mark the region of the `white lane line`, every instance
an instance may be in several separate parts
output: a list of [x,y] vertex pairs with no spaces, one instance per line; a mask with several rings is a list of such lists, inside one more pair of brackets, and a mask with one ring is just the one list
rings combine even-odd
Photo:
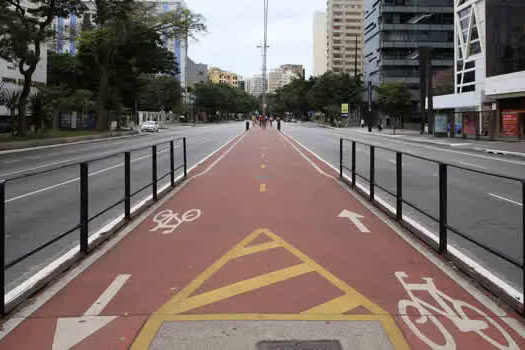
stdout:
[[124,285],[131,275],[129,274],[119,274],[115,279],[108,287],[91,306],[84,314],[84,316],[98,316],[120,290]]
[[[50,186],[34,191],[24,194],[11,198],[7,199],[6,202],[7,203],[14,201],[44,192],[62,186],[78,181],[79,181],[80,177],[78,177],[73,179],[69,180]],[[124,163],[119,163],[119,164],[90,173],[89,176],[95,176],[108,171],[115,169],[124,165]],[[133,163],[147,158],[151,158],[151,154],[144,156],[135,159],[130,162]],[[156,153],[160,154],[168,151],[170,149],[165,149]],[[174,149],[181,147],[179,145],[178,147],[174,147]]]
[[389,162],[393,164],[397,164],[396,160],[388,160]]
[[460,164],[467,166],[474,167],[482,169],[487,169],[487,168],[482,166],[466,162],[457,162]]
[[492,193],[488,193],[489,196],[505,201],[519,206],[523,206],[523,204],[518,202]]
[[4,160],[0,162],[7,164],[12,163],[19,162],[22,160],[20,159],[17,159],[13,160]]

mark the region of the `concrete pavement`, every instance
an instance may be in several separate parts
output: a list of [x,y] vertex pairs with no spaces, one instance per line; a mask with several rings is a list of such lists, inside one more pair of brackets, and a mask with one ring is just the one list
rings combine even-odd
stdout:
[[405,233],[350,194],[338,180],[336,172],[304,151],[299,145],[270,128],[263,130],[257,128],[232,141],[231,145],[208,160],[177,193],[152,211],[112,248],[88,266],[73,271],[51,291],[42,293],[31,306],[5,321],[0,347],[8,349],[174,349],[268,349],[288,341],[292,343],[311,341],[339,343],[341,349],[517,349],[525,347],[525,329],[519,316],[500,307]]

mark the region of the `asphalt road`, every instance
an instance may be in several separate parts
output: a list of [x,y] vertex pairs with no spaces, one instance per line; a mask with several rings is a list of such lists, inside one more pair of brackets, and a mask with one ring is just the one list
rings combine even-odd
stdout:
[[[448,224],[466,234],[471,238],[519,262],[523,262],[523,240],[521,183],[450,167],[448,171]],[[337,130],[319,127],[309,123],[300,123],[294,124],[284,123],[282,127],[283,131],[310,149],[334,167],[339,168],[339,139],[342,137],[373,144],[396,151],[407,152],[427,158],[477,170],[525,178],[525,161],[517,159],[486,155],[478,152],[462,150],[459,141],[457,147],[440,146],[421,144],[373,135],[353,130]],[[439,187],[438,164],[408,156],[403,156],[403,198],[435,218],[439,218]],[[454,233],[449,230],[449,242],[469,257],[521,292],[523,287],[521,269],[516,267]],[[375,171],[376,183],[396,194],[396,153],[375,148]],[[357,173],[369,180],[370,151],[368,146],[356,144],[356,163]],[[436,222],[405,204],[403,208],[404,214],[411,217],[437,235],[439,228]],[[344,165],[351,169],[351,142],[344,143]],[[395,198],[376,187],[376,194],[395,208]],[[368,181],[358,177],[358,183],[368,187]]]
[[[14,260],[31,250],[78,225],[79,221],[79,166],[75,165],[45,173],[6,182],[6,263]],[[101,157],[135,148],[161,143],[157,149],[158,179],[169,172],[169,141],[181,137],[186,137],[188,169],[193,166],[233,137],[244,130],[245,123],[228,123],[226,124],[164,129],[157,133],[89,143],[82,143],[42,149],[34,149],[16,153],[0,154],[0,180],[23,174],[29,171],[44,170],[59,166],[69,162]],[[89,162],[89,213],[90,217],[123,199],[124,193],[124,155],[122,154],[97,161]],[[6,292],[12,289],[44,266],[53,261],[79,243],[79,230],[75,231],[34,255],[22,261],[6,271]],[[152,148],[147,148],[131,152],[131,192],[135,192],[151,183],[152,175]],[[93,233],[123,213],[124,205],[121,204],[89,222],[89,234]],[[182,141],[174,141],[175,167],[183,164]],[[132,206],[143,200],[151,194],[151,185],[132,197]],[[158,188],[169,183],[169,175],[159,182]],[[181,168],[176,175],[183,174]]]

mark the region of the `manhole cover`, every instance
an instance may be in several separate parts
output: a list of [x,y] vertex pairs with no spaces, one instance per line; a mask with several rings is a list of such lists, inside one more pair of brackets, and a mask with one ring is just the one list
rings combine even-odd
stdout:
[[260,350],[343,350],[338,340],[324,340],[322,341],[262,341],[257,344],[257,349]]

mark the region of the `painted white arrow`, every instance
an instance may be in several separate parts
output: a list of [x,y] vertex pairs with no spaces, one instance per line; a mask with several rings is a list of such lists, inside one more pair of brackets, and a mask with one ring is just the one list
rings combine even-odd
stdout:
[[127,274],[122,274],[117,276],[113,282],[108,287],[81,317],[69,318],[61,318],[57,320],[52,350],[60,350],[69,349],[108,324],[119,316],[98,316],[109,303],[122,287],[131,275]]
[[341,211],[341,212],[338,216],[338,217],[343,218],[347,218],[362,232],[366,233],[370,232],[368,228],[360,221],[360,219],[364,219],[364,216],[360,215],[348,210],[345,209]]

